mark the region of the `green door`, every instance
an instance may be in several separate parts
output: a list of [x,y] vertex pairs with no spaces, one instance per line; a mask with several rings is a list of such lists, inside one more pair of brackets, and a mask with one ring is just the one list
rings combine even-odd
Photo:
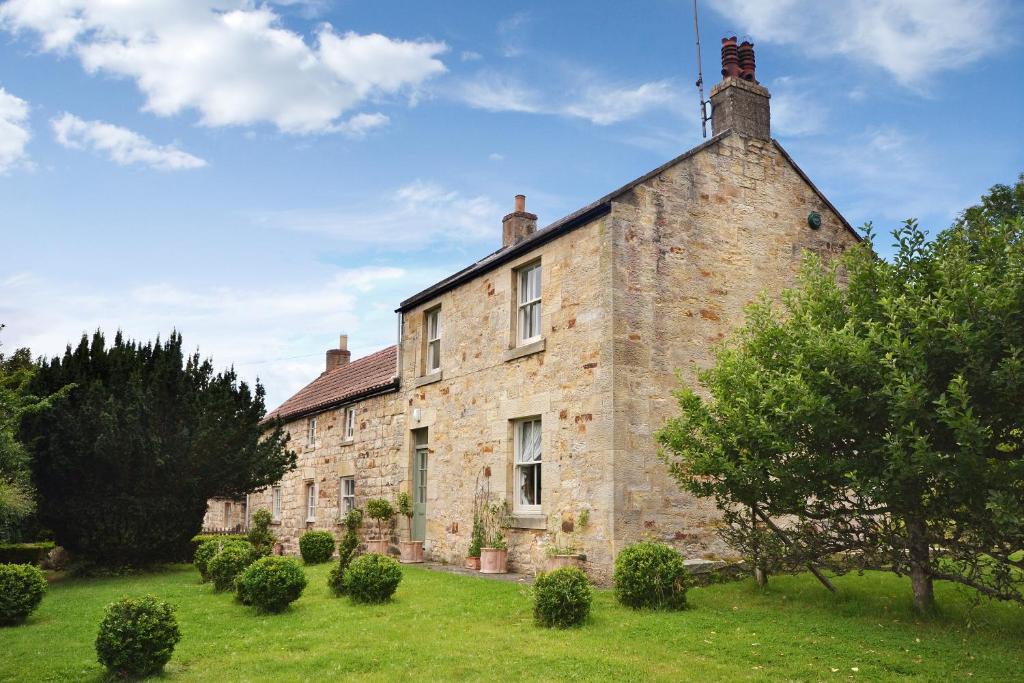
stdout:
[[426,444],[426,430],[419,430],[417,434],[417,443],[415,449],[413,463],[413,516],[411,534],[411,540],[424,541],[426,528],[426,500],[428,457],[428,448]]

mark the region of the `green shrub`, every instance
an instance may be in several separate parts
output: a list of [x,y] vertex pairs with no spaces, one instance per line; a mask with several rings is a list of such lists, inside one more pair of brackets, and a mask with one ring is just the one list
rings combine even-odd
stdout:
[[317,564],[330,561],[335,549],[335,540],[333,534],[327,531],[308,531],[300,536],[299,543],[300,553],[305,564]]
[[140,598],[126,598],[109,605],[101,622],[95,645],[98,659],[111,673],[121,677],[142,677],[159,672],[170,659],[180,636],[173,606],[152,596],[147,596]]
[[273,520],[272,514],[269,510],[261,509],[255,512],[251,519],[251,528],[247,536],[247,539],[261,556],[266,556],[272,553],[276,538],[269,528]]
[[622,550],[616,558],[614,573],[615,595],[619,602],[627,607],[676,610],[685,608],[688,574],[680,554],[667,545],[653,542],[639,542]]
[[548,573],[542,573],[537,576],[533,587],[534,599],[534,615],[536,623],[541,626],[565,628],[578,625],[585,621],[589,613],[592,600],[592,591],[588,580],[584,572],[574,567],[564,567]]
[[218,540],[225,542],[235,540],[248,540],[247,536],[238,534],[198,534],[190,539],[190,552],[187,557],[194,558],[195,552],[202,543],[212,540]]
[[38,607],[47,588],[46,582],[41,571],[32,564],[0,564],[0,625],[10,625],[22,622]]
[[375,554],[361,555],[353,560],[345,572],[343,577],[345,591],[355,603],[381,603],[389,600],[394,593],[402,578],[400,564],[392,557]]
[[233,590],[235,578],[248,566],[258,559],[258,555],[252,545],[247,541],[232,541],[225,544],[221,550],[208,563],[208,573],[217,591]]
[[200,572],[202,582],[206,582],[210,580],[209,569],[209,563],[221,550],[224,546],[225,542],[220,540],[210,540],[204,542],[197,548],[193,560],[194,567]]
[[51,541],[41,541],[43,542],[0,544],[0,563],[32,564],[38,565],[56,545]]
[[381,498],[367,500],[366,511],[367,516],[376,521],[377,538],[382,539],[386,537],[384,531],[386,527],[390,528],[396,514],[395,509],[388,500]]
[[239,600],[245,604],[253,605],[261,611],[275,613],[283,611],[293,602],[298,599],[308,583],[304,573],[296,560],[292,558],[270,556],[259,559],[242,572],[236,580],[236,589]]
[[333,567],[329,575],[328,584],[334,594],[339,596],[345,593],[344,580],[344,572],[356,555],[359,543],[358,531],[362,523],[363,515],[359,508],[349,511],[342,520],[346,531],[338,547],[339,557],[337,565]]

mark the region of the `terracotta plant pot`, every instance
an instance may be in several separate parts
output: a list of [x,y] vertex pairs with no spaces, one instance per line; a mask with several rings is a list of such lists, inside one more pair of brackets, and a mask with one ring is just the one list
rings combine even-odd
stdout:
[[481,548],[480,569],[481,573],[492,574],[508,573],[507,564],[507,559],[508,553],[507,549],[489,548]]
[[389,555],[390,544],[388,539],[371,539],[367,541],[367,553],[385,555]]
[[421,563],[424,561],[423,554],[423,541],[399,542],[400,552],[400,563]]
[[481,563],[480,561],[480,557],[471,557],[467,556],[465,559],[464,567],[471,570],[480,570]]
[[572,567],[581,568],[581,561],[578,555],[573,554],[571,555],[559,555],[547,556],[545,564],[545,571],[548,572],[565,567]]

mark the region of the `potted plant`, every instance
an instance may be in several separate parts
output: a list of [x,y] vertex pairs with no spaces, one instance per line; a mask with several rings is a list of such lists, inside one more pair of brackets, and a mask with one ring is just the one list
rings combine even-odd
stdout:
[[367,515],[376,522],[376,537],[367,540],[367,552],[382,555],[388,555],[390,547],[390,533],[385,536],[385,522],[389,533],[395,514],[395,509],[388,500],[381,498],[368,500],[366,507]]
[[481,551],[484,541],[484,531],[482,522],[479,515],[474,515],[474,520],[471,540],[465,561],[465,568],[479,571],[481,567]]
[[563,543],[554,542],[546,551],[545,571],[550,572],[565,567],[573,567],[582,568],[582,564],[585,557],[578,552],[575,537],[577,531],[585,528],[589,521],[589,509],[583,509],[580,513],[577,521],[573,524],[572,520],[563,521],[563,532],[568,532],[568,539]]
[[485,541],[480,553],[480,573],[496,574],[507,573],[508,546],[502,530],[508,523],[509,516],[507,502],[488,504],[485,509],[484,524]]
[[400,562],[405,563],[419,563],[423,562],[423,541],[415,541],[411,539],[412,529],[412,520],[414,515],[414,511],[410,495],[403,491],[398,494],[397,501],[397,509],[398,513],[407,519],[407,540],[399,542],[400,552]]

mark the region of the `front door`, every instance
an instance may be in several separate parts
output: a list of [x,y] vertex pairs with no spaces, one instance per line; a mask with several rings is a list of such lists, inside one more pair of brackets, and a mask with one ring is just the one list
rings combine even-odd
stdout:
[[411,534],[411,540],[418,541],[424,541],[426,528],[426,503],[428,456],[428,448],[426,442],[426,429],[416,431],[416,443],[413,461],[413,516]]

